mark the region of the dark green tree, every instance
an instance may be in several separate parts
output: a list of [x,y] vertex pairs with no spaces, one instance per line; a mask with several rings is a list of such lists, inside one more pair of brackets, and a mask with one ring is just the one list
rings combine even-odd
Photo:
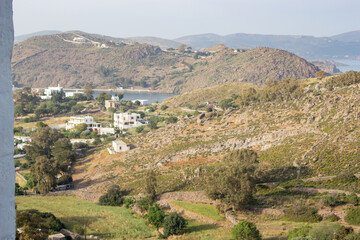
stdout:
[[153,225],[158,230],[162,225],[164,221],[165,215],[164,211],[160,209],[159,205],[155,203],[150,208],[149,206],[148,213],[148,220],[149,224]]
[[156,174],[154,170],[149,170],[147,174],[146,179],[145,191],[147,195],[150,199],[154,200],[156,196],[156,189],[157,185]]
[[87,83],[84,87],[84,94],[87,99],[88,100],[92,100],[93,98],[93,93],[94,93],[92,85],[89,83]]
[[257,229],[255,224],[244,220],[240,222],[231,229],[231,234],[233,238],[233,239],[240,240],[261,240],[261,238],[259,230]]
[[164,233],[165,237],[167,237],[171,235],[179,235],[185,227],[186,227],[187,223],[186,219],[176,213],[170,213],[169,215],[165,217],[163,225],[164,227]]
[[40,193],[47,193],[51,190],[56,186],[56,176],[59,172],[59,170],[58,166],[54,160],[50,159],[49,159],[45,156],[40,156],[36,158],[36,162],[32,165],[31,170],[31,175],[35,180],[37,183],[37,187]]
[[216,169],[209,179],[207,190],[209,197],[213,199],[220,199],[223,204],[236,210],[242,209],[248,205],[254,199],[255,187],[255,171],[257,167],[257,156],[256,152],[246,149],[241,150],[237,150],[228,154],[224,159],[224,164]]

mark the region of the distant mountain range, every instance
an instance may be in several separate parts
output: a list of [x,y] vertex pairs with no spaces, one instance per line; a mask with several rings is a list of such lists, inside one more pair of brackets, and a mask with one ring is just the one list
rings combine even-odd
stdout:
[[145,44],[140,44],[132,40],[74,31],[50,35],[32,37],[15,45],[13,50],[12,63],[12,77],[15,85],[21,86],[42,87],[54,86],[59,84],[65,87],[81,88],[90,81],[94,87],[109,88],[120,86],[128,88],[133,87],[139,87],[169,92],[180,93],[228,82],[248,82],[260,85],[268,79],[277,80],[288,78],[295,78],[299,79],[313,77],[320,68],[293,54],[283,50],[262,47],[243,51],[238,51],[220,44],[197,53],[174,50],[165,51],[156,46]]
[[[134,42],[150,44],[164,49],[171,48],[176,48],[183,43],[189,46],[196,50],[207,48],[218,44],[222,44],[232,48],[248,48],[265,47],[276,48],[289,51],[308,60],[313,59],[342,59],[347,58],[356,59],[360,59],[360,31],[353,31],[329,37],[319,37],[296,35],[273,35],[251,34],[239,33],[222,36],[213,33],[186,36],[171,40],[157,37],[143,37],[117,38],[96,34],[89,34],[110,41],[128,43]],[[15,37],[15,42],[19,42],[33,36],[52,34],[60,32],[58,31],[44,31],[36,33],[19,36]]]

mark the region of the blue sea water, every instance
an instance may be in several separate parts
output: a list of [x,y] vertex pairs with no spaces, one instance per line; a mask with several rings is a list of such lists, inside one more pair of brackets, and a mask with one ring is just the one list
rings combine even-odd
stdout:
[[337,59],[334,61],[346,64],[348,66],[337,66],[337,67],[340,71],[344,73],[348,71],[360,71],[360,60],[356,60],[342,59]]
[[[122,100],[148,100],[147,104],[150,104],[163,101],[167,98],[172,97],[177,95],[174,94],[164,93],[160,93],[140,92],[128,92],[124,91],[126,92],[121,92],[124,96]],[[95,91],[94,94],[94,98],[96,98],[100,93],[100,91]],[[117,92],[107,91],[109,92],[104,92],[113,95],[115,95],[119,93]]]

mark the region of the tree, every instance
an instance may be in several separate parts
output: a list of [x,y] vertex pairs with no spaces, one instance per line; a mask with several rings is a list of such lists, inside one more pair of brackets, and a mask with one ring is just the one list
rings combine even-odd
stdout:
[[115,206],[120,206],[123,204],[124,196],[123,192],[121,191],[119,186],[117,185],[111,185],[106,194],[102,195],[99,199],[99,203],[100,205]]
[[157,185],[156,174],[154,170],[149,170],[147,174],[146,181],[145,191],[148,196],[151,200],[154,200],[156,196],[156,189]]
[[167,237],[171,235],[176,235],[180,234],[182,230],[186,227],[187,223],[186,219],[183,218],[183,217],[176,213],[170,213],[169,215],[165,217],[163,227],[164,225],[164,233],[165,237]]
[[315,73],[315,77],[319,80],[321,80],[326,76],[326,72],[322,70],[319,71]]
[[231,234],[234,239],[239,240],[261,240],[261,238],[259,230],[257,229],[255,224],[244,220],[240,222],[231,229]]
[[54,144],[53,151],[52,149],[52,154],[57,162],[61,171],[65,172],[68,170],[68,166],[70,162],[75,160],[75,154],[72,150],[72,144],[71,144],[69,139],[65,138],[62,138],[57,140]]
[[158,121],[156,117],[152,116],[150,119],[148,124],[150,129],[155,129],[159,128],[157,126]]
[[109,107],[108,110],[109,112],[114,113],[116,112],[116,109],[112,107]]
[[92,100],[93,98],[93,93],[94,93],[92,85],[89,83],[87,83],[84,87],[84,94],[87,99],[88,100]]
[[220,101],[219,104],[220,107],[225,110],[226,109],[231,108],[229,107],[234,107],[233,100],[231,99],[224,99]]
[[220,199],[222,203],[236,210],[242,209],[248,205],[253,200],[253,196],[255,192],[255,173],[257,162],[257,154],[253,150],[243,149],[229,153],[224,159],[224,165],[217,168],[211,176],[210,176],[207,189],[207,193],[211,199]]
[[186,45],[185,44],[181,44],[180,46],[179,44],[178,51],[181,52],[185,52]]
[[149,224],[153,225],[158,230],[162,225],[164,221],[165,215],[164,211],[160,209],[159,205],[155,203],[150,208],[149,206],[148,213],[148,220]]
[[29,146],[25,146],[25,147],[28,157],[34,160],[39,156],[43,155],[49,158],[51,157],[52,152],[52,148],[57,140],[62,137],[62,135],[59,131],[55,129],[51,129],[50,127],[46,126],[47,127],[38,128],[36,132],[33,135],[33,139]]
[[51,190],[56,186],[56,175],[59,173],[59,169],[55,161],[49,159],[45,156],[38,156],[35,163],[31,168],[31,174],[35,179],[37,183],[38,190],[42,193],[47,193]]
[[138,100],[137,99],[134,103],[136,106],[140,106],[141,104],[142,103]]

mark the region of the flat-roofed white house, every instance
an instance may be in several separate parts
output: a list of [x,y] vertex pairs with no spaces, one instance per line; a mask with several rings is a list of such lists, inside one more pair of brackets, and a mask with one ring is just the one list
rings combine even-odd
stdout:
[[99,123],[95,122],[93,117],[89,116],[72,116],[74,117],[70,117],[70,119],[66,124],[66,130],[67,130],[71,129],[80,124],[85,124],[87,125],[87,129],[92,130],[99,131],[99,129],[103,126]]
[[114,126],[115,128],[124,129],[141,126],[142,125],[146,124],[146,122],[141,119],[141,115],[136,113],[114,113]]
[[129,146],[124,142],[120,140],[117,140],[112,142],[112,146],[115,152],[118,153],[130,150],[130,146]]
[[81,90],[77,90],[73,91],[65,91],[65,97],[73,97],[78,94],[83,94],[85,93]]
[[40,96],[42,100],[47,100],[51,99],[52,95],[52,94],[57,93],[59,93],[63,91],[63,89],[58,83],[58,86],[56,87],[48,87],[48,88],[44,90],[44,95]]

